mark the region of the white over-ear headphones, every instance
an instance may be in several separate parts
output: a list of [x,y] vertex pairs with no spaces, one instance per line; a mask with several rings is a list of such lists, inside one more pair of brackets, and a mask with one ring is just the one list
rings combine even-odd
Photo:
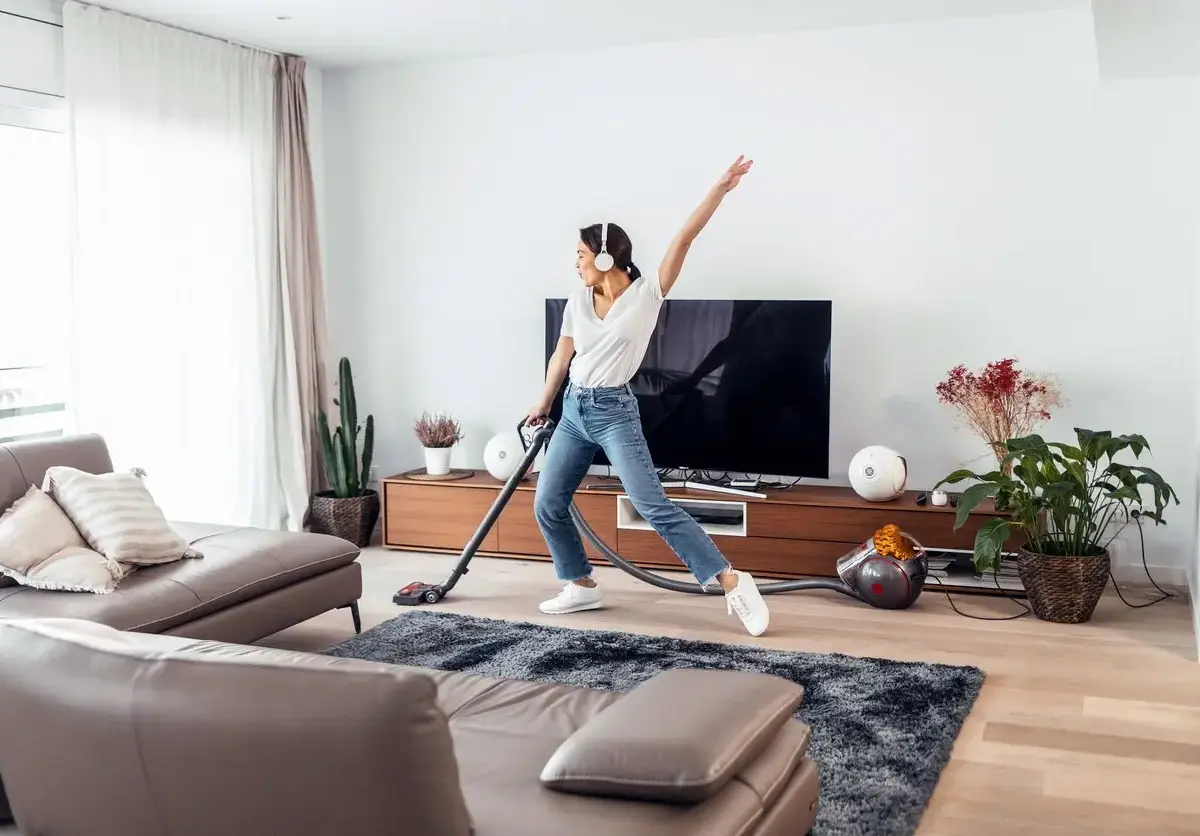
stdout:
[[604,222],[602,229],[601,251],[595,256],[594,263],[595,268],[601,272],[606,272],[612,269],[615,262],[613,257],[607,251],[607,239],[608,223]]

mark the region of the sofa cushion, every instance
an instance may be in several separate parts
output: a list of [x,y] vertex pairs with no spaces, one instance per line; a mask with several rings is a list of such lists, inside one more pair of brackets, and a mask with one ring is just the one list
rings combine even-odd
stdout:
[[[0,514],[22,497],[29,486],[25,481],[18,464],[16,460],[9,451],[7,447],[0,447]],[[18,585],[14,580],[4,575],[0,575],[0,589]]]
[[540,733],[536,726],[508,728],[460,727],[451,726],[463,790],[472,818],[478,824],[474,836],[559,836],[568,830],[575,836],[695,836],[699,834],[748,834],[763,814],[763,803],[754,790],[741,781],[731,781],[719,794],[694,804],[663,804],[558,792],[539,783],[539,772],[563,740],[554,734]]
[[[46,469],[55,464],[68,464],[91,473],[110,472],[112,466],[107,447],[102,437],[91,433],[64,438],[26,441],[0,445],[0,514],[21,498],[31,485],[41,485]],[[0,590],[18,586],[16,580],[0,575]]]
[[538,780],[544,766],[565,741],[608,708],[617,706],[629,695],[575,686],[490,678],[467,674],[415,668],[438,684],[438,707],[448,715],[464,792],[476,827],[475,836],[556,836],[564,831],[562,822],[570,822],[572,832],[584,836],[614,833],[613,821],[620,820],[620,836],[691,836],[698,833],[743,833],[763,815],[764,799],[744,775],[726,784],[720,792],[694,804],[632,803],[628,800],[565,793],[547,787]]
[[325,535],[183,523],[171,524],[191,545],[204,552],[205,558],[142,568],[122,581],[112,594],[101,596],[80,596],[74,593],[54,593],[20,587],[0,589],[0,618],[21,617],[61,617],[85,619],[121,629],[153,633],[163,631],[305,579],[354,562],[360,551],[348,541]]
[[43,488],[62,508],[92,548],[114,561],[144,566],[170,562],[187,557],[201,557],[170,525],[139,475],[132,473],[90,474],[72,467],[54,466],[45,471]]
[[[547,763],[540,777],[547,786],[568,792],[678,803],[701,801],[715,795],[738,773],[759,758],[800,706],[804,691],[801,685],[771,675],[675,668],[658,675],[606,709],[570,736]],[[697,734],[696,729],[721,729],[719,734]],[[738,705],[738,711],[730,713],[730,705]]]
[[198,604],[195,595],[184,586],[164,582],[151,573],[161,573],[163,566],[138,570],[122,580],[113,593],[102,595],[85,595],[75,592],[58,592],[34,589],[21,586],[0,589],[0,618],[59,617],[85,619],[125,630],[156,632],[189,620],[187,613]]
[[288,532],[192,523],[172,523],[193,547],[202,551],[205,556],[202,560],[192,560],[153,569],[161,569],[173,582],[188,587],[204,605],[191,614],[193,618],[258,596],[355,562],[361,551],[350,542],[324,534]]
[[110,593],[129,571],[120,564],[90,549],[70,519],[51,497],[35,486],[31,486],[25,495],[0,516],[0,572],[27,587],[52,590],[103,594]]

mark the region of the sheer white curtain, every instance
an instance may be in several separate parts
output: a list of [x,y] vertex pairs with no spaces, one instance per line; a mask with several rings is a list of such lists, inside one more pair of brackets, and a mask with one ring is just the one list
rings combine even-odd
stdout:
[[298,416],[282,402],[289,399],[277,225],[273,56],[94,7],[68,2],[64,9],[65,72],[73,171],[73,319],[70,326],[73,429],[105,435],[117,468],[143,467],[156,497],[170,518],[298,530],[307,496]]

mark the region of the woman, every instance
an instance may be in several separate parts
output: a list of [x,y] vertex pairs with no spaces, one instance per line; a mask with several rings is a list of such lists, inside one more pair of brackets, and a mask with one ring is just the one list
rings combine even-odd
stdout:
[[642,432],[637,402],[628,384],[643,359],[663,301],[676,282],[688,250],[728,192],[735,188],[753,164],[740,156],[713,187],[672,242],[654,278],[643,278],[632,260],[632,246],[627,234],[615,224],[595,225],[582,229],[575,266],[584,285],[567,300],[559,343],[549,363],[542,396],[526,418],[527,425],[542,423],[565,377],[570,374],[561,420],[550,440],[536,488],[535,517],[546,540],[559,579],[567,582],[561,594],[539,605],[542,612],[559,614],[598,609],[603,603],[580,537],[568,513],[573,495],[592,464],[596,450],[602,448],[638,513],[649,522],[704,587],[717,582],[725,592],[728,612],[737,614],[751,635],[762,635],[769,623],[769,611],[751,575],[733,568],[698,523],[665,496]]

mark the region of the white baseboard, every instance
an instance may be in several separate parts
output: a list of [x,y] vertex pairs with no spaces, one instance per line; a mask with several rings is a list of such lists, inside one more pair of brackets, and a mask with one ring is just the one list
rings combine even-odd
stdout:
[[[1153,582],[1164,587],[1173,587],[1185,591],[1187,587],[1187,580],[1184,568],[1177,566],[1157,566],[1148,564],[1148,569]],[[1133,563],[1122,562],[1112,564],[1113,579],[1122,584],[1152,586],[1151,581],[1147,577],[1147,572],[1140,561]]]

